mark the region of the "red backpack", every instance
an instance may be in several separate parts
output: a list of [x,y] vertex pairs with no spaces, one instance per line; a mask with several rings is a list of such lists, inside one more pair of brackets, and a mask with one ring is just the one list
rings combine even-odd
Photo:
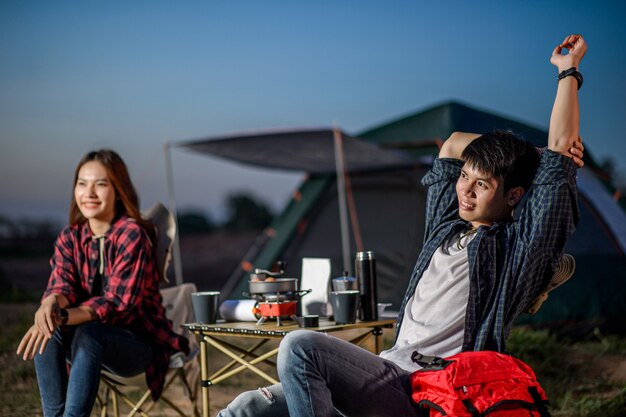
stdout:
[[411,375],[412,397],[418,406],[419,416],[490,417],[550,417],[547,407],[548,402],[544,391],[539,384],[532,369],[520,360],[508,355],[490,351],[464,352],[445,358],[429,357],[413,352],[412,360],[424,367]]

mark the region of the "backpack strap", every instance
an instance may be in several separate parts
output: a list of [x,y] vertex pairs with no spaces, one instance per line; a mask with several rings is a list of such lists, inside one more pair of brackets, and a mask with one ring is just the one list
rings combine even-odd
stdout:
[[418,402],[416,409],[417,413],[417,417],[430,417],[430,410],[432,409],[438,412],[442,416],[448,415],[443,408],[431,401],[423,399]]
[[411,356],[411,361],[419,365],[423,368],[429,370],[442,370],[452,363],[454,362],[443,358],[435,356],[429,356],[420,354],[418,351],[414,351]]
[[416,406],[415,408],[417,417],[429,417],[430,415],[430,410],[427,408],[422,407],[420,406]]
[[470,413],[472,417],[483,417],[488,416],[502,406],[509,405],[515,405],[531,412],[534,410],[538,411],[540,417],[551,417],[546,405],[548,401],[542,399],[536,387],[530,386],[528,389],[529,393],[533,399],[533,403],[521,400],[501,400],[484,410],[482,414],[478,411],[468,399],[461,400],[463,404]]
[[463,404],[470,413],[472,417],[480,417],[481,415],[479,411],[473,405],[469,399],[465,399],[461,401]]
[[542,399],[536,387],[530,386],[528,389],[529,393],[533,399],[536,407],[541,417],[551,417],[551,416],[546,406],[547,401]]

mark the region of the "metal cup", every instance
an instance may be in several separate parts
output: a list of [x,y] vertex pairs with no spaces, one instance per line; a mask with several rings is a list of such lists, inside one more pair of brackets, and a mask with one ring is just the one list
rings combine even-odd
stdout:
[[208,291],[204,292],[196,292],[191,294],[194,313],[196,320],[196,322],[204,324],[215,324],[217,320],[219,303],[220,293],[219,291]]
[[329,293],[329,297],[333,312],[334,317],[336,324],[350,324],[356,322],[360,296],[359,290],[350,290],[348,291],[333,291]]

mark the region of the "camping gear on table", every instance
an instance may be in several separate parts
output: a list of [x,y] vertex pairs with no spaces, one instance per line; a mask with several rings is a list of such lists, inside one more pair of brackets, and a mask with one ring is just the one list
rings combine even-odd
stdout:
[[424,367],[411,375],[412,398],[418,404],[420,417],[438,416],[473,417],[487,416],[492,417],[507,417],[526,416],[549,417],[546,394],[537,381],[532,368],[522,361],[512,356],[492,351],[463,352],[444,358],[420,355],[416,350],[410,359]]
[[300,279],[300,287],[312,290],[302,301],[299,305],[299,312],[302,316],[311,315],[316,315],[321,317],[325,317],[332,314],[328,302],[328,290],[331,273],[331,261],[327,258],[321,258],[303,257]]
[[219,312],[220,316],[227,322],[240,321],[256,321],[261,318],[259,311],[257,300],[252,299],[238,300],[232,299],[230,300],[226,300],[220,305]]
[[359,290],[361,294],[360,307],[360,319],[364,321],[374,321],[378,319],[377,292],[376,263],[373,251],[362,251],[356,253],[355,264],[355,272],[358,282]]
[[258,313],[260,317],[256,325],[261,325],[269,318],[275,319],[278,326],[282,325],[282,320],[287,319],[291,319],[297,322],[297,304],[301,297],[309,293],[312,290],[298,290],[298,282],[297,278],[275,278],[283,274],[283,270],[276,272],[272,272],[261,269],[255,269],[254,273],[250,274],[249,291],[246,295],[258,302]]

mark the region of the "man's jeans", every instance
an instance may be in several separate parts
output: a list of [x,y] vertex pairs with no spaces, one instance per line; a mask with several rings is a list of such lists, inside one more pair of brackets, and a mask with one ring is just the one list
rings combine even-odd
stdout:
[[340,339],[321,333],[303,330],[298,330],[288,334],[281,343],[278,358],[278,373],[282,383],[254,391],[245,392],[236,398],[227,408],[219,413],[217,417],[301,417],[305,416],[334,417],[341,415],[352,417],[417,416],[416,410],[411,398],[410,373],[370,352]]
[[[44,417],[77,416],[89,416],[96,398],[100,377],[101,367],[123,376],[132,376],[142,373],[152,361],[154,356],[152,343],[138,336],[126,329],[93,321],[75,327],[71,327],[66,331],[56,330],[43,353],[35,355],[35,364],[43,408]],[[71,371],[68,375],[67,363],[71,363]]]

